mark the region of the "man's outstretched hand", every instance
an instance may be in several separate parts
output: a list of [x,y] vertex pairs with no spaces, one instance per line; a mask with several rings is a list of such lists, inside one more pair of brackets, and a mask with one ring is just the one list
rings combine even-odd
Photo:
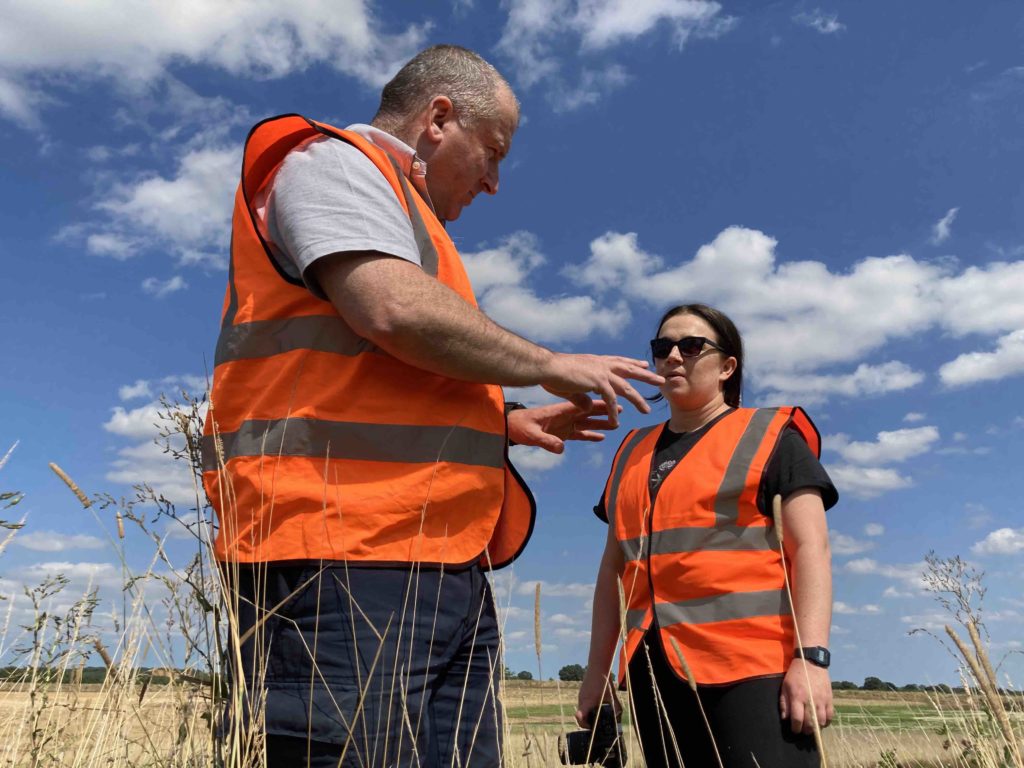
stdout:
[[618,428],[620,408],[616,397],[621,396],[630,402],[642,413],[649,413],[650,406],[641,394],[630,383],[630,379],[660,387],[665,382],[662,377],[648,370],[648,363],[644,360],[615,356],[579,354],[554,354],[548,364],[546,374],[540,383],[548,391],[568,400],[583,412],[587,411],[587,403],[591,402],[588,393],[596,393],[607,406],[608,429]]
[[[507,417],[509,439],[514,443],[542,448],[553,453],[562,454],[567,440],[598,442],[605,438],[603,431],[615,428],[608,417],[608,410],[604,401],[585,398],[586,408],[569,401],[530,408],[510,411]],[[622,411],[620,405],[616,411]]]

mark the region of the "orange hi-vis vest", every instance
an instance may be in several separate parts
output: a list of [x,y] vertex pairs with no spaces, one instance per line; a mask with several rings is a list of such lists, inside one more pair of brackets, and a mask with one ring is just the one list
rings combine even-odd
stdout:
[[230,268],[203,442],[203,484],[220,522],[214,550],[219,560],[245,562],[331,560],[370,564],[467,565],[474,562],[497,568],[509,564],[522,551],[533,529],[535,503],[527,487],[509,462],[502,388],[456,380],[407,365],[355,334],[332,304],[316,297],[302,283],[282,273],[254,221],[250,203],[264,190],[289,151],[308,139],[324,136],[356,146],[379,168],[410,218],[424,270],[476,307],[470,282],[456,249],[428,202],[407,182],[394,159],[360,136],[292,114],[263,121],[252,129],[245,144],[242,177],[234,203]]
[[620,658],[619,682],[625,682],[626,669],[645,634],[655,626],[666,658],[681,679],[688,677],[671,640],[677,642],[697,684],[720,684],[786,672],[794,650],[793,621],[785,585],[782,558],[772,519],[758,511],[757,500],[761,479],[785,427],[794,426],[816,455],[820,455],[820,438],[812,422],[799,407],[753,409],[739,408],[717,421],[683,457],[663,481],[651,506],[649,484],[655,447],[663,425],[631,431],[618,450],[605,490],[605,509],[625,558],[622,582],[625,596],[627,633]]

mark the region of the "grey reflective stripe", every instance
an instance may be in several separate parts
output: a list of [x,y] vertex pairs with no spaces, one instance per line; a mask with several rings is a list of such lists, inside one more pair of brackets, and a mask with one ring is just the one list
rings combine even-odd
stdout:
[[688,624],[702,624],[767,616],[785,616],[791,613],[789,603],[784,589],[766,591],[730,593],[675,603],[658,603],[655,607],[658,624],[662,627],[683,623]]
[[437,277],[439,257],[435,246],[424,221],[414,200],[414,196],[406,178],[396,160],[389,155],[391,163],[395,170],[400,182],[407,205],[415,239],[419,251],[422,269],[432,277]]
[[[286,456],[412,463],[432,463],[440,461],[501,469],[505,464],[505,435],[488,433],[464,427],[396,425],[384,425],[297,418],[279,420],[252,420],[244,422],[237,431],[218,435],[223,444],[224,462],[237,457],[271,456]],[[217,470],[217,461],[212,436],[204,436],[202,448],[204,471]]]
[[350,356],[375,348],[368,340],[357,335],[340,316],[302,316],[288,318],[249,322],[222,328],[217,344],[215,366],[237,360],[267,357],[299,349],[306,349]]
[[659,428],[661,424],[638,429],[622,448],[621,452],[608,488],[608,497],[606,501],[606,512],[609,524],[614,524],[618,493],[621,480],[628,458],[638,443],[654,429]]
[[643,620],[647,612],[646,610],[642,609],[630,610],[626,611],[626,626],[627,630],[639,629],[643,629]]
[[627,560],[638,560],[644,553],[645,542],[649,540],[649,547],[651,555],[684,553],[702,551],[767,551],[777,549],[778,543],[774,526],[754,526],[746,527],[729,525],[712,527],[686,527],[658,531],[650,535],[620,542]]
[[222,329],[234,324],[234,320],[237,313],[238,305],[238,295],[235,283],[235,257],[233,249],[233,242],[234,236],[232,232],[231,243],[229,249],[229,270],[228,281],[229,301],[222,322]]
[[619,543],[623,551],[625,561],[639,561],[645,557],[645,547],[649,537],[645,535],[632,539],[620,540]]
[[746,485],[746,479],[752,463],[772,421],[778,412],[777,408],[756,409],[752,416],[731,457],[716,496],[715,505],[716,526],[726,526],[735,524],[739,515],[739,498]]

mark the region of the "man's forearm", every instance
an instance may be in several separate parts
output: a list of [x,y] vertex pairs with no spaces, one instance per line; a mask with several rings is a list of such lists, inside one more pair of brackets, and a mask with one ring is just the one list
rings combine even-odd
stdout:
[[406,363],[431,372],[464,380],[519,386],[537,384],[542,380],[554,353],[499,326],[449,288],[423,273],[418,267],[402,260],[373,254],[361,255],[346,254],[326,258],[313,265],[315,277],[355,332]]

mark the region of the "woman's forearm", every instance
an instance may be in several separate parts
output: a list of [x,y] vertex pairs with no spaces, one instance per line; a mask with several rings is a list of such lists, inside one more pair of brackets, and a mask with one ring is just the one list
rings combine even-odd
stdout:
[[790,576],[795,618],[803,646],[828,646],[832,607],[831,555],[825,515],[818,492],[797,493],[785,502],[783,510],[786,554],[792,566]]
[[619,639],[620,625],[618,587],[618,574],[613,564],[609,563],[604,557],[598,572],[594,595],[590,647],[587,668],[603,675],[607,675],[611,668],[616,647]]

